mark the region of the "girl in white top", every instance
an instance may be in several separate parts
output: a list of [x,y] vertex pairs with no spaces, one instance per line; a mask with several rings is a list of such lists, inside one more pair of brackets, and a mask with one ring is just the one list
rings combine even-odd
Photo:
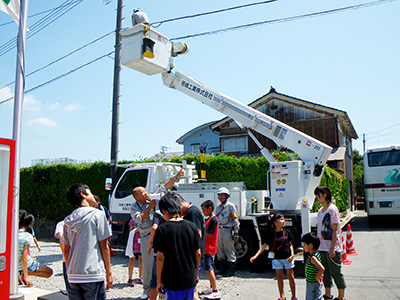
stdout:
[[344,277],[341,271],[341,265],[342,261],[341,256],[343,249],[340,224],[340,217],[339,212],[336,206],[332,201],[331,192],[329,188],[321,185],[316,188],[314,192],[318,202],[323,206],[318,211],[317,234],[320,240],[320,246],[318,250],[321,255],[321,260],[325,270],[323,280],[325,291],[325,295],[322,297],[326,300],[333,299],[333,296],[331,295],[332,277],[338,289],[338,297],[334,298],[334,300],[344,300],[344,291],[346,287]]

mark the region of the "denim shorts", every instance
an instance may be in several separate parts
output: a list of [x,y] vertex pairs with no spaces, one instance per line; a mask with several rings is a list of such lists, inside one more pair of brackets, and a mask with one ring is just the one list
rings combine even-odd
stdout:
[[32,261],[32,263],[28,266],[27,270],[28,268],[28,272],[35,272],[39,270],[40,266],[40,264],[36,261]]
[[318,283],[306,283],[306,300],[323,300],[322,287],[322,285]]
[[290,262],[287,261],[287,259],[273,259],[272,262],[272,268],[276,270],[287,269],[293,269],[294,267],[294,260],[293,260]]
[[210,271],[214,269],[214,261],[215,255],[205,254],[204,261],[204,267],[205,271]]

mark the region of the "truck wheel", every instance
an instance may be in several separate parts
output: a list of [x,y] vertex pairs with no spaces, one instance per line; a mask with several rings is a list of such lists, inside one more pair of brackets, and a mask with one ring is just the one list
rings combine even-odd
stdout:
[[250,263],[250,259],[257,251],[258,250],[257,245],[257,239],[248,230],[244,229],[240,229],[239,234],[239,238],[238,242],[235,243],[235,251],[238,264],[245,265],[249,264]]

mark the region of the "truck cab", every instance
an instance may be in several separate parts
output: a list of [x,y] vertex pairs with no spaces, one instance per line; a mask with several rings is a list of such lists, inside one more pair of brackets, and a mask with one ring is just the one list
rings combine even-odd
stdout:
[[111,195],[109,206],[110,211],[113,236],[113,243],[119,245],[125,246],[129,231],[130,207],[135,200],[132,194],[132,190],[137,187],[140,186],[144,187],[149,194],[154,193],[183,167],[185,167],[185,173],[175,185],[175,189],[180,182],[190,184],[197,176],[194,165],[190,165],[174,163],[165,162],[161,163],[150,163],[123,165],[119,167],[125,167],[126,170],[118,181]]

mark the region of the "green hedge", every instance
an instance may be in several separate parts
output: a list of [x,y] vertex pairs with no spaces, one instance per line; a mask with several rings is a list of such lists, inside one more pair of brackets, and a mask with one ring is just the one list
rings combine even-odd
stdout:
[[[108,193],[104,188],[105,178],[109,177],[109,163],[97,162],[92,164],[81,164],[77,165],[61,164],[48,166],[38,165],[21,169],[21,182],[20,207],[32,213],[37,217],[53,220],[60,215],[66,215],[72,211],[72,206],[65,200],[65,192],[72,183],[85,183],[90,187],[93,193],[99,195],[104,206],[108,206]],[[249,190],[259,190],[266,189],[266,175],[269,168],[269,162],[263,157],[254,158],[244,157],[238,158],[234,156],[219,155],[217,156],[207,156],[206,170],[208,182],[232,182],[243,181]],[[343,212],[347,207],[348,182],[337,172],[327,166],[320,184],[325,184],[331,189],[339,209]],[[199,156],[188,155],[183,158],[189,163],[196,162],[196,167],[200,175],[200,160]],[[170,160],[174,162],[181,162],[182,158],[177,157]],[[124,169],[120,168],[117,173],[121,175]],[[284,155],[278,154],[280,159],[285,160]],[[315,203],[313,209],[317,210],[319,204]]]
[[[324,167],[324,173],[321,179],[321,185],[327,185],[331,191],[332,195],[332,199],[335,201],[339,211],[345,211],[348,206],[348,194],[349,182],[345,179],[335,170],[328,167]],[[317,211],[321,206],[316,200],[313,207],[313,211]]]
[[32,213],[37,217],[42,218],[54,219],[58,216],[68,214],[72,211],[72,206],[66,201],[65,194],[69,186],[75,183],[84,183],[90,186],[93,193],[99,195],[103,204],[107,205],[108,193],[104,190],[105,182],[105,178],[109,176],[109,164],[99,162],[91,164],[81,164],[77,165],[67,164],[60,164],[48,166],[41,165],[37,165],[27,168],[21,169],[21,182],[20,207]]

